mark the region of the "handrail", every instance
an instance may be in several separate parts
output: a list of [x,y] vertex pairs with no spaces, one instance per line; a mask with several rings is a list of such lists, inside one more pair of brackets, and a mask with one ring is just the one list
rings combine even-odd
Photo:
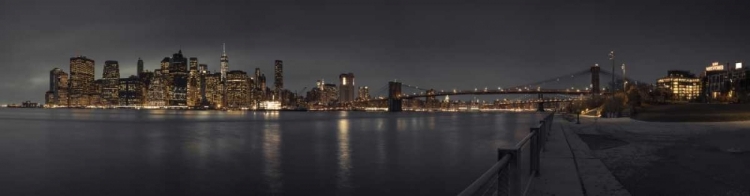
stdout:
[[473,194],[475,192],[487,181],[501,169],[505,167],[509,162],[511,158],[511,154],[506,154],[498,161],[487,171],[483,174],[468,187],[460,193],[457,195],[462,196],[469,196]]
[[[552,128],[555,112],[553,112],[544,117],[542,121],[530,128],[530,132],[513,147],[505,149],[498,149],[498,156],[500,159],[488,170],[459,194],[459,196],[480,195],[487,195],[488,191],[492,191],[489,195],[523,195],[527,194],[534,178],[540,175],[540,157]],[[520,153],[530,150],[529,175],[527,182],[519,182],[521,179],[522,172],[519,166],[520,160],[527,158]],[[492,181],[495,176],[497,177],[496,187],[487,183]],[[486,185],[490,186],[481,193],[477,192]],[[528,149],[522,148],[530,142]]]
[[517,143],[514,147],[515,149],[519,149],[524,145],[531,140],[532,137],[536,135],[536,132],[532,132],[528,134],[527,135]]

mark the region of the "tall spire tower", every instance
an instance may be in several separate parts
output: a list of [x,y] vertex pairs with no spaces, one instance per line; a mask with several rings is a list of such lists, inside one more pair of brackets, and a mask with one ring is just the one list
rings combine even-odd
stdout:
[[228,57],[226,54],[225,44],[223,44],[223,50],[220,62],[221,76],[221,81],[226,81],[226,74],[228,70]]

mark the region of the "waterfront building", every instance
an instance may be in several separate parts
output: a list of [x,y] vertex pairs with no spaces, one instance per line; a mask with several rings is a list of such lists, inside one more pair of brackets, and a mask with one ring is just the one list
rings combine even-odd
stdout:
[[439,102],[436,96],[433,96],[437,93],[436,92],[434,89],[430,89],[426,91],[426,94],[429,96],[425,98],[425,102],[424,103],[425,107],[430,108],[439,107]]
[[228,69],[229,64],[228,59],[226,52],[225,44],[223,44],[223,51],[220,60],[220,66],[221,80],[222,82],[225,81],[227,76],[226,76]]
[[139,97],[141,101],[141,106],[148,106],[148,101],[149,87],[154,77],[155,73],[148,70],[144,70],[138,77],[138,79],[141,85],[140,93],[141,97]]
[[307,102],[309,106],[319,106],[326,107],[335,105],[338,101],[339,95],[339,88],[334,84],[326,84],[324,80],[317,80],[316,87],[307,92],[305,101]]
[[260,102],[261,101],[270,100],[271,96],[268,92],[268,88],[267,86],[266,79],[265,75],[261,73],[259,77],[258,78],[258,88],[257,90]]
[[711,65],[706,67],[706,70],[703,74],[704,87],[703,95],[706,99],[706,101],[727,102],[747,101],[748,93],[750,89],[747,84],[747,77],[749,69],[743,66],[743,62],[730,63],[722,64],[718,62],[713,62]]
[[181,50],[179,50],[178,53],[173,54],[172,58],[169,59],[169,69],[167,77],[168,78],[167,85],[168,90],[167,99],[167,104],[170,106],[187,106],[187,95],[188,73],[188,60],[183,55]]
[[209,105],[207,101],[206,100],[206,76],[208,73],[207,64],[199,64],[198,68],[199,74],[199,94],[200,92],[199,101],[199,105],[202,106],[207,106]]
[[205,90],[206,98],[206,102],[213,108],[217,109],[222,108],[223,104],[224,88],[223,82],[221,80],[221,73],[207,73],[205,77],[206,88]]
[[259,80],[261,76],[261,72],[260,68],[255,68],[255,73],[254,71],[255,75],[254,77],[256,80],[256,86],[253,87],[259,89],[261,88],[261,82],[260,84]]
[[45,94],[45,107],[53,107],[55,105],[54,102],[54,95],[52,91],[46,91]]
[[50,88],[51,96],[49,101],[45,104],[52,104],[49,106],[63,107],[67,107],[68,103],[68,92],[69,78],[68,74],[63,71],[63,70],[59,68],[55,68],[50,71]]
[[340,82],[339,89],[339,95],[338,99],[339,103],[344,104],[354,101],[354,77],[353,73],[346,73],[344,74],[340,74],[339,78]]
[[119,78],[119,86],[118,91],[119,89],[118,98],[119,98],[118,102],[120,106],[143,106],[143,89],[142,84],[139,77],[133,75],[127,78]]
[[147,90],[146,101],[145,105],[151,107],[162,107],[167,105],[166,98],[166,91],[167,91],[165,83],[166,78],[164,73],[163,75],[163,70],[157,69],[153,73],[147,80],[149,81],[147,85]]
[[283,61],[281,60],[275,60],[274,69],[274,84],[275,88],[274,90],[277,95],[281,95],[280,94],[283,88]]
[[367,101],[371,98],[369,92],[369,88],[366,86],[362,86],[364,87],[359,87],[358,91],[358,95],[357,100],[360,101]]
[[162,74],[168,74],[169,72],[169,65],[171,60],[170,57],[165,57],[160,63],[160,69],[159,69]]
[[137,63],[137,76],[139,77],[143,77],[141,76],[144,72],[144,64],[143,60],[139,57]]
[[252,106],[250,100],[250,87],[248,81],[248,76],[246,72],[238,70],[228,71],[226,78],[226,102],[225,106],[229,108],[248,108]]
[[186,102],[188,107],[195,107],[200,104],[199,100],[200,96],[200,83],[198,67],[198,59],[195,57],[191,57],[189,60],[189,71],[187,89],[187,93]]
[[119,81],[120,77],[119,68],[119,64],[117,61],[109,60],[105,61],[102,78],[103,78],[101,89],[102,101],[103,105],[118,105],[119,99]]
[[79,56],[70,58],[70,76],[69,83],[70,81],[69,94],[69,107],[82,107],[88,105],[89,100],[87,96],[91,93],[94,80],[94,64],[95,64],[94,60],[86,58],[85,56]]
[[690,101],[696,99],[701,93],[701,80],[693,74],[687,71],[675,70],[669,70],[667,76],[657,80],[657,84],[658,88],[664,89],[672,93],[671,99],[675,101]]

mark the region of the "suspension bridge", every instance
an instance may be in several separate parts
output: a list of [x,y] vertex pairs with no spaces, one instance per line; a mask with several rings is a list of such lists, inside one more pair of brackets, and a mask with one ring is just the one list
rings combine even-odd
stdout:
[[403,110],[403,100],[422,98],[431,99],[441,96],[478,95],[522,95],[523,100],[504,102],[505,104],[522,103],[536,103],[538,111],[543,111],[545,103],[550,103],[569,102],[582,99],[591,95],[606,95],[611,94],[611,89],[616,89],[616,82],[610,83],[609,88],[602,88],[600,85],[602,76],[605,76],[605,83],[609,83],[606,78],[612,77],[624,82],[632,82],[639,83],[639,81],[628,78],[603,70],[597,65],[584,70],[558,76],[531,83],[513,86],[505,88],[499,87],[495,89],[485,88],[441,90],[436,90],[432,88],[426,88],[395,81],[391,81],[385,86],[381,87],[378,93],[382,93],[387,90],[387,95],[374,98],[369,100],[359,101],[359,103],[386,101],[389,112],[398,112]]

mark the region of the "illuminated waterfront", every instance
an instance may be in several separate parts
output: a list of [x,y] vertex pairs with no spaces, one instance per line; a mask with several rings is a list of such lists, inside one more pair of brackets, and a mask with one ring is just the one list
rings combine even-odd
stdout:
[[528,127],[541,118],[541,114],[485,112],[465,113],[445,113],[328,112],[281,112],[161,110],[43,109],[24,109],[0,108],[0,118],[3,123],[0,133],[0,151],[6,158],[0,165],[3,171],[4,193],[11,195],[104,195],[113,194],[136,195],[199,195],[238,194],[261,195],[268,194],[301,195],[311,193],[319,195],[389,195],[455,195],[495,162],[497,146],[512,144],[528,133]]

